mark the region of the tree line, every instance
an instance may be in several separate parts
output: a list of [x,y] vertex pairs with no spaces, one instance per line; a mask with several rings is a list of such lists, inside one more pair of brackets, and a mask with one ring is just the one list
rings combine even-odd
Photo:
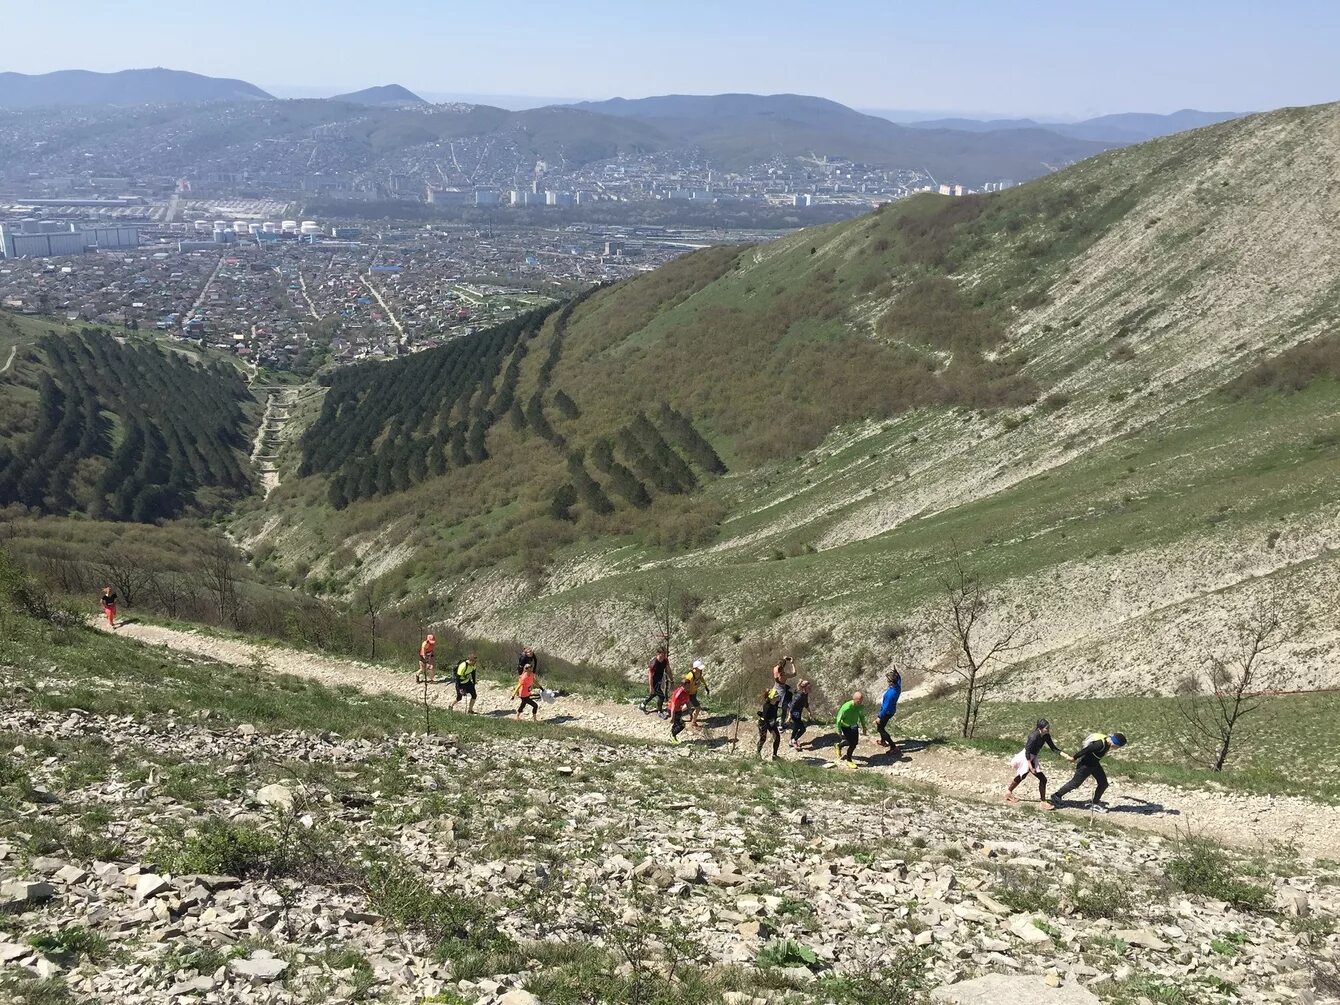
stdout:
[[490,428],[513,408],[522,358],[555,306],[536,309],[486,331],[432,350],[388,363],[372,363],[339,369],[327,378],[329,388],[320,415],[303,437],[300,476],[328,475],[330,501],[338,510],[359,499],[400,492],[428,478],[487,459],[486,436]]
[[122,344],[108,336],[87,332],[74,337],[45,336],[37,345],[47,361],[47,371],[38,379],[36,421],[28,436],[15,444],[0,445],[0,505],[20,503],[36,511],[56,514],[83,513],[96,519],[147,522],[177,517],[189,508],[205,508],[199,491],[209,488],[234,497],[252,491],[251,475],[243,460],[246,387],[237,370],[223,365],[201,366],[151,346]]

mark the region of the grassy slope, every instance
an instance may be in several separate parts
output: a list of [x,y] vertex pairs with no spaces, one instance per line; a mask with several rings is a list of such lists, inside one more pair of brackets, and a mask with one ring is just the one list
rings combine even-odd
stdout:
[[[1328,106],[1259,116],[1105,155],[985,201],[916,199],[855,222],[803,232],[751,250],[707,252],[596,296],[575,311],[553,382],[579,401],[581,419],[553,421],[566,436],[607,431],[633,408],[663,397],[694,416],[734,471],[692,505],[728,514],[716,543],[669,561],[618,522],[549,527],[532,519],[562,475],[558,454],[499,425],[489,443],[495,461],[466,473],[470,511],[461,513],[459,476],[329,518],[317,484],[286,487],[243,528],[310,562],[324,563],[341,542],[390,560],[407,593],[432,587],[454,554],[494,541],[497,570],[450,578],[444,616],[492,635],[527,634],[577,657],[606,651],[632,665],[652,631],[643,598],[671,586],[703,598],[702,616],[677,638],[736,663],[735,641],[768,632],[798,638],[833,630],[813,664],[833,678],[871,667],[890,653],[860,654],[889,622],[923,622],[937,584],[936,562],[956,543],[991,582],[1008,587],[1017,609],[1041,617],[1033,664],[1052,691],[1079,692],[1105,677],[1149,686],[1188,658],[1186,635],[1221,625],[1259,583],[1275,582],[1311,605],[1335,579],[1325,488],[1336,476],[1337,386],[1323,381],[1303,393],[1230,399],[1216,390],[1240,372],[1333,325],[1340,301],[1333,237],[1298,188],[1326,201],[1314,178],[1333,174],[1340,141],[1340,108]],[[885,314],[923,278],[951,274],[963,297],[955,319],[998,324],[1047,398],[1002,412],[901,406],[880,395],[904,342],[953,336],[891,326]],[[570,544],[539,582],[506,571],[528,528]],[[1304,683],[1322,682],[1331,641],[1314,631],[1298,662]],[[519,397],[530,393],[547,346],[543,336],[524,364]],[[939,643],[922,632],[914,656],[932,659]]]

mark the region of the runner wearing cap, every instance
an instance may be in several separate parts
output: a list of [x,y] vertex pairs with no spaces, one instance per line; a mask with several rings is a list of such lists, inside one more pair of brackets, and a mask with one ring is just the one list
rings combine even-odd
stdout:
[[419,653],[419,674],[415,682],[422,683],[435,683],[435,650],[436,640],[434,634],[428,633],[421,645]]
[[683,685],[688,695],[688,706],[690,710],[690,724],[695,731],[701,728],[698,721],[701,708],[701,701],[698,695],[700,690],[705,694],[710,694],[710,689],[705,682],[705,663],[699,659],[693,661],[689,674],[684,678]]
[[468,696],[468,703],[467,712],[473,715],[476,698],[476,654],[472,652],[457,665],[455,672],[455,682],[456,696],[451,706],[453,711],[462,699]]
[[1038,757],[1044,745],[1074,764],[1075,759],[1057,747],[1051,735],[1049,721],[1044,718],[1037,720],[1035,729],[1031,731],[1026,740],[1025,746],[1012,760],[1013,775],[1006,792],[1005,801],[1017,804],[1019,798],[1013,794],[1016,788],[1030,773],[1038,779],[1040,800],[1046,801],[1047,778],[1040,767]]
[[1043,807],[1047,809],[1059,809],[1062,798],[1075,789],[1090,777],[1095,778],[1096,786],[1092,801],[1088,804],[1088,808],[1096,812],[1106,812],[1106,807],[1101,798],[1109,784],[1100,760],[1112,749],[1123,747],[1127,744],[1127,737],[1119,731],[1108,735],[1097,733],[1087,736],[1083,745],[1072,757],[1077,767],[1071,779],[1056,792]]

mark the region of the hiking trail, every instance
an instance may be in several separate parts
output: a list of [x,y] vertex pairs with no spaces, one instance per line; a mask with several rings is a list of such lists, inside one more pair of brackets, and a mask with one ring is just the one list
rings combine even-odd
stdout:
[[[1106,799],[1110,811],[1098,818],[1111,824],[1155,832],[1170,837],[1189,834],[1204,835],[1226,844],[1269,851],[1273,845],[1291,846],[1305,856],[1334,855],[1335,834],[1340,831],[1340,808],[1292,796],[1264,796],[1131,781],[1114,775]],[[415,683],[413,675],[355,661],[146,624],[133,623],[120,625],[116,633],[153,645],[238,666],[264,665],[274,671],[313,680],[328,686],[351,686],[364,691],[386,693],[420,703],[424,687]],[[870,737],[863,737],[857,756],[861,769],[884,772],[918,786],[934,786],[950,797],[1000,805],[1009,773],[1008,760],[899,738],[895,721],[893,731],[905,750],[900,761],[890,763]],[[644,741],[669,743],[669,725],[653,714],[643,714],[634,704],[566,694],[553,703],[541,703],[541,720]],[[720,715],[701,733],[685,732],[684,756],[749,756],[758,734],[751,715],[739,723],[737,754],[729,752],[733,726]],[[803,737],[815,747],[798,754],[788,749],[785,730],[780,758],[834,765],[832,726],[817,723]],[[516,707],[508,687],[479,678],[476,712],[486,714]],[[437,670],[442,683],[428,687],[429,700],[440,717],[463,713],[446,711],[455,695],[450,680],[455,669],[444,662]],[[1037,812],[1036,787],[1028,780],[1021,785],[1018,812]],[[1053,789],[1069,777],[1069,765],[1046,763]],[[1071,821],[1091,814],[1076,806],[1055,814]]]

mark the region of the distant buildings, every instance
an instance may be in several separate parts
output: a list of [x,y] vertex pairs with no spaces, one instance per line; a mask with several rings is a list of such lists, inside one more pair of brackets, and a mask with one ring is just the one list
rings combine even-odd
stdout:
[[51,257],[82,254],[89,250],[135,247],[139,245],[139,228],[134,226],[99,226],[78,228],[74,224],[45,221],[22,221],[0,224],[0,258],[24,258]]

